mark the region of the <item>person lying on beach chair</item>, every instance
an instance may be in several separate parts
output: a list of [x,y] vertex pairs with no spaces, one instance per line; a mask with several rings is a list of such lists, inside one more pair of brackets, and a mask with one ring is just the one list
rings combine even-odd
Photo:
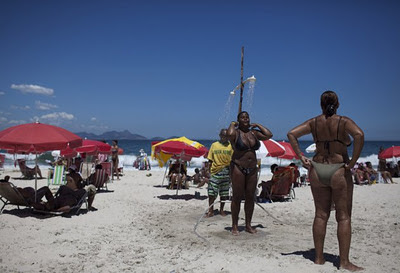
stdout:
[[4,204],[1,210],[2,211],[6,205],[11,204],[11,205],[22,206],[30,207],[37,203],[39,203],[44,196],[46,196],[46,199],[49,200],[53,198],[51,192],[47,190],[49,187],[43,187],[38,190],[35,195],[35,189],[31,187],[25,187],[23,188],[14,186],[10,181],[10,176],[5,176],[4,179],[0,179],[0,182],[2,190],[0,194],[0,198]]
[[364,163],[360,163],[356,169],[354,170],[354,174],[355,184],[361,185],[365,184],[369,184],[371,183],[369,174],[363,164]]
[[97,191],[95,186],[91,184],[87,185],[85,185],[81,176],[77,171],[76,173],[76,167],[75,165],[71,165],[69,169],[69,173],[67,176],[67,182],[65,186],[74,191],[76,191],[83,190],[87,192],[88,200],[88,209],[91,210],[97,210],[91,206],[94,200]]
[[257,185],[262,188],[261,192],[259,196],[259,200],[262,202],[264,202],[269,198],[271,191],[272,186],[275,180],[274,179],[274,174],[278,169],[279,168],[277,164],[273,164],[270,166],[271,174],[272,172],[272,176],[271,180],[265,181],[263,181]]
[[98,190],[102,188],[105,188],[107,191],[107,184],[110,179],[108,173],[107,175],[107,171],[103,169],[101,164],[97,164],[95,167],[95,173],[91,174],[89,178],[88,179],[89,184],[94,185],[97,189]]
[[43,179],[42,174],[40,169],[37,165],[33,168],[28,167],[26,164],[26,160],[24,159],[18,159],[17,161],[20,168],[22,174],[24,178],[31,179],[33,179],[34,178],[36,174],[38,174],[40,179]]
[[63,212],[67,213],[69,212],[78,205],[82,203],[80,202],[87,196],[87,192],[83,189],[77,190],[73,190],[66,186],[62,185],[54,196],[52,194],[49,188],[46,186],[42,188],[42,194],[46,195],[47,202],[33,203],[32,207],[38,211],[49,212]]
[[188,184],[186,180],[187,176],[186,169],[183,163],[179,163],[179,161],[177,161],[171,165],[167,176],[169,181],[170,181],[169,189],[174,189],[175,185],[176,186],[180,189],[184,186],[186,187],[184,188],[188,188]]

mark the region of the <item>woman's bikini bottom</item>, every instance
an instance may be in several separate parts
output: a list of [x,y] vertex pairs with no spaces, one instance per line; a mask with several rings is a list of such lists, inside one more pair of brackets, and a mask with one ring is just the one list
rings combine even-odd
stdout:
[[311,162],[316,172],[320,182],[326,186],[330,186],[331,184],[331,179],[334,173],[346,164],[342,163],[335,163],[327,164],[319,163],[312,161]]
[[257,167],[249,168],[245,168],[241,166],[237,163],[233,161],[231,161],[231,165],[237,166],[237,168],[241,171],[244,176],[245,176],[255,173],[253,172],[257,170]]

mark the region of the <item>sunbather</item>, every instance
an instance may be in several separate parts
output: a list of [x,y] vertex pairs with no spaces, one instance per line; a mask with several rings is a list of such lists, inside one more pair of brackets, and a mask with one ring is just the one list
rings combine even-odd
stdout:
[[37,174],[38,174],[40,179],[43,179],[41,171],[38,165],[37,165],[33,168],[28,167],[26,164],[26,160],[24,159],[18,159],[18,164],[23,175],[25,177],[29,179],[31,179]]
[[[46,211],[55,211],[70,212],[71,208],[77,205],[82,198],[86,192],[84,189],[73,190],[66,186],[62,184],[54,197],[49,188],[46,186],[38,190],[38,194],[40,192],[42,196],[46,196],[47,203],[39,202],[32,203],[32,206],[36,209]],[[73,179],[70,176],[69,179]],[[38,197],[39,199],[39,194]]]
[[364,163],[360,163],[354,172],[355,183],[359,185],[365,184],[369,184],[371,183],[370,176],[363,164]]
[[[35,195],[35,189],[31,187],[23,187],[25,188],[17,187],[16,188],[18,191],[26,200],[30,205],[33,205],[40,202],[44,195],[45,196],[47,201],[53,199],[52,193],[51,192],[48,188],[47,186],[38,189]],[[0,182],[9,182],[10,178],[8,175],[3,178],[5,179],[0,179]],[[35,198],[36,196],[36,200],[35,202]]]
[[184,182],[186,182],[187,172],[186,174],[186,169],[183,162],[181,163],[180,163],[177,161],[170,166],[170,171],[169,169],[168,177],[170,181],[170,185],[169,188],[173,190],[176,184],[179,190],[180,189],[184,186],[186,187],[188,185],[183,185]]
[[274,180],[274,175],[275,171],[279,168],[277,164],[272,164],[270,168],[273,175],[271,179],[267,181],[263,181],[257,186],[262,188],[261,192],[259,196],[261,202],[264,202],[265,199],[269,198],[270,192],[271,194],[271,190]]
[[84,184],[81,175],[77,172],[76,171],[76,167],[75,165],[71,165],[69,169],[69,173],[67,176],[67,180],[66,187],[74,191],[82,190],[82,189],[88,192],[88,209],[91,210],[97,210],[91,206],[94,200],[96,193],[96,188],[95,186],[91,184],[87,185]]

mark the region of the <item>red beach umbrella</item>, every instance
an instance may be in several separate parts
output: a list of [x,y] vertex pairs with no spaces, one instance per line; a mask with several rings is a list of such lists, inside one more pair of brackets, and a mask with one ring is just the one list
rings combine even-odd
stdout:
[[111,145],[108,144],[100,141],[84,139],[82,142],[82,146],[76,148],[75,150],[80,153],[95,153],[110,154],[111,152]]
[[396,157],[400,157],[400,146],[393,146],[391,147],[386,149],[381,152],[378,156],[378,158],[381,158],[386,159]]
[[272,139],[268,139],[270,140],[260,141],[261,146],[260,146],[259,150],[256,151],[257,157],[258,158],[267,157],[265,156],[277,157],[285,154],[285,149],[281,144],[276,141]]
[[182,153],[184,153],[186,156],[197,157],[203,156],[207,151],[207,148],[203,147],[197,148],[191,146],[183,142],[179,141],[170,141],[161,145],[156,148],[156,151],[162,151],[165,153],[178,155]]
[[62,150],[68,147],[73,148],[81,146],[82,140],[80,137],[65,129],[55,126],[37,122],[35,123],[31,123],[14,126],[6,129],[0,132],[0,148],[16,151],[31,151],[31,153],[40,153],[51,150]]
[[296,154],[293,149],[290,143],[289,142],[281,141],[277,143],[281,144],[285,149],[285,154],[278,156],[278,158],[291,160],[296,159],[300,159]]
[[[37,166],[37,154],[47,151],[54,150],[62,150],[68,148],[66,147],[74,148],[82,145],[82,139],[78,136],[67,130],[56,126],[36,122],[36,123],[21,124],[16,126],[10,127],[0,132],[0,149],[5,149],[12,150],[16,152],[21,151],[29,151],[32,153],[36,154],[36,158],[35,162]],[[35,173],[35,191],[37,188],[37,178]]]

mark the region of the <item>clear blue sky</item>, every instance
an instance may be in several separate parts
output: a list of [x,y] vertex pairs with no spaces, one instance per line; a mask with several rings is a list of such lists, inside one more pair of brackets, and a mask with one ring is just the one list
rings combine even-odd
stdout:
[[[365,132],[367,140],[400,140],[398,105],[400,98],[400,1],[150,1],[35,1],[3,0],[0,4],[0,129],[36,120],[60,126],[75,132],[92,132],[97,134],[112,130],[126,130],[148,137],[182,135],[197,139],[216,139],[220,126],[226,126],[237,114],[238,94],[230,107],[226,107],[230,92],[240,81],[241,46],[245,46],[244,65],[244,78],[253,75],[257,78],[252,105],[249,109],[252,121],[260,123],[271,129],[275,139],[285,139],[287,131],[302,122],[320,113],[319,98],[321,93],[328,89],[336,91],[340,99],[339,114],[351,117]],[[245,92],[245,106],[248,92],[246,87]]]

